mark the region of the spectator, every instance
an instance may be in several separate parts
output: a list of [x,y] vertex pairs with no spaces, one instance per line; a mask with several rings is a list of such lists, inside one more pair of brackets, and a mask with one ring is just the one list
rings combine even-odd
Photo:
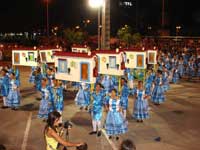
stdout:
[[135,145],[131,140],[127,139],[125,140],[121,143],[120,148],[119,150],[136,150],[136,146]]

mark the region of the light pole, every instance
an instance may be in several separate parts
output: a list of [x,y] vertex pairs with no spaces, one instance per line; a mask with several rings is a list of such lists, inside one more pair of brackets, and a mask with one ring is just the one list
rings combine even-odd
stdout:
[[98,50],[102,49],[101,48],[101,9],[104,2],[104,0],[89,0],[89,5],[93,8],[97,8],[98,10]]

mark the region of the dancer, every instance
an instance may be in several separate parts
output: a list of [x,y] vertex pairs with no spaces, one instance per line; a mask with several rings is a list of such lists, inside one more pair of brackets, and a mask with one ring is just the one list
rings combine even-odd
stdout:
[[122,108],[122,113],[124,117],[125,119],[127,115],[128,103],[128,99],[130,92],[130,91],[127,84],[127,80],[124,78],[122,78],[121,81],[121,87],[122,85],[121,93],[121,97],[120,97]]
[[15,73],[11,73],[10,76],[9,91],[7,98],[7,106],[13,109],[13,110],[17,110],[19,108],[20,104],[20,100],[19,85],[19,81],[17,80],[16,79]]
[[85,110],[88,110],[88,107],[90,103],[90,85],[89,85],[85,83],[81,83],[79,87],[79,90],[76,96],[75,101],[78,106],[80,106],[80,110],[83,110],[85,107]]
[[119,138],[119,135],[126,133],[128,129],[127,124],[127,120],[123,117],[122,112],[121,114],[122,109],[120,105],[121,102],[120,101],[119,97],[117,95],[117,91],[116,89],[112,89],[111,91],[111,95],[109,101],[108,114],[107,114],[105,127],[107,135],[109,135],[109,139],[112,139],[112,136],[116,136],[116,140],[120,139]]
[[150,96],[151,95],[147,94],[143,84],[143,81],[138,81],[138,85],[137,88],[135,88],[133,93],[136,98],[134,106],[133,119],[134,117],[137,121],[138,122],[143,122],[144,119],[148,119],[149,118],[148,105],[148,99]]
[[103,100],[105,96],[105,92],[103,91],[102,86],[99,82],[98,84],[97,82],[95,92],[92,93],[93,102],[92,107],[92,121],[93,131],[89,133],[90,135],[95,134],[97,134],[98,137],[101,136],[101,124],[103,104]]
[[157,73],[156,77],[153,84],[154,84],[154,88],[152,94],[152,101],[155,105],[159,105],[165,101],[164,91],[163,87],[162,72],[163,71],[158,70]]
[[40,102],[40,106],[38,116],[40,118],[47,119],[48,115],[49,111],[50,113],[51,98],[51,90],[48,85],[48,80],[45,78],[43,78],[41,82],[41,89],[40,91],[42,96],[42,100]]
[[2,107],[3,109],[8,108],[7,104],[7,100],[6,97],[8,96],[9,88],[9,77],[7,75],[7,70],[6,69],[2,69],[1,72],[1,77],[2,75],[1,80],[1,82],[0,86],[2,86],[0,88],[1,92],[0,90],[1,94],[2,98],[3,96],[3,106]]

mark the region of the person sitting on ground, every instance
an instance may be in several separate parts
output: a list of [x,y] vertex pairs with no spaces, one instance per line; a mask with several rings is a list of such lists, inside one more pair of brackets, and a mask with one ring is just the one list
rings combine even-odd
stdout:
[[135,145],[131,140],[127,139],[123,141],[122,142],[120,146],[119,150],[136,150],[136,146]]
[[67,147],[78,147],[84,144],[82,143],[74,143],[67,141],[66,141],[61,137],[57,131],[57,127],[58,127],[60,123],[60,119],[61,115],[59,112],[55,111],[52,112],[48,114],[47,125],[45,126],[44,133],[46,144],[46,150],[56,150],[59,144],[60,144]]

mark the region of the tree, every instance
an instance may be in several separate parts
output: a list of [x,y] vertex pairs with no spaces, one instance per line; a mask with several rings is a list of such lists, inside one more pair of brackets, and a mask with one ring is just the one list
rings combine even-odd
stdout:
[[131,45],[132,41],[132,28],[130,26],[126,25],[125,26],[119,29],[117,33],[117,35],[119,39],[121,44],[127,46],[125,47],[129,47]]
[[70,45],[75,44],[83,44],[87,37],[87,34],[84,32],[80,30],[72,29],[68,28],[64,30],[63,33],[64,38]]
[[140,33],[135,33],[134,35],[133,33],[132,39],[134,44],[136,45],[140,43],[142,39],[142,38]]

